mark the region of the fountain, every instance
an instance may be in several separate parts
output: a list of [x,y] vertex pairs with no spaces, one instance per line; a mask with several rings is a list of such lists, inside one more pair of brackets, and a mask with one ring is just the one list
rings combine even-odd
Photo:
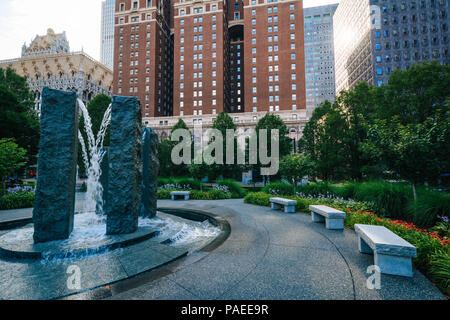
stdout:
[[[90,117],[84,104],[76,98],[76,94],[45,88],[43,92],[40,151],[38,162],[39,173],[32,224],[0,234],[0,268],[3,278],[10,279],[15,282],[0,282],[0,299],[32,297],[38,299],[55,298],[119,281],[166,264],[206,245],[216,238],[221,231],[220,225],[215,218],[192,211],[171,209],[167,211],[156,211],[157,174],[159,165],[157,154],[157,134],[149,128],[142,130],[140,102],[134,97],[113,97],[112,102],[106,111],[97,137],[93,134]],[[88,188],[83,212],[75,213],[75,189],[78,141],[81,145],[84,162],[88,173]],[[81,287],[74,289],[66,285],[68,268],[75,265],[83,270],[84,280]],[[78,129],[80,111],[83,116],[87,135],[86,142]],[[110,147],[103,147],[103,141],[110,124]],[[185,216],[196,216],[196,220],[188,220]]]

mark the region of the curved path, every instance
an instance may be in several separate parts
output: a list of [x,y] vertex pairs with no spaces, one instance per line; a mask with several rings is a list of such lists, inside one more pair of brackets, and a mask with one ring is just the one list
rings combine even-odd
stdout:
[[264,207],[245,204],[240,200],[198,201],[177,202],[165,201],[158,201],[158,207],[170,207],[203,210],[219,216],[227,220],[231,226],[231,232],[228,239],[221,245],[210,252],[202,251],[193,254],[176,263],[169,272],[156,272],[146,280],[127,280],[109,290],[110,299],[275,299],[401,299],[446,299],[419,271],[415,270],[413,278],[381,275],[381,290],[368,290],[366,283],[369,274],[366,274],[367,267],[373,264],[373,256],[359,254],[356,233],[348,228],[343,231],[332,231],[325,229],[324,224],[313,224],[309,215],[299,213],[287,214]]

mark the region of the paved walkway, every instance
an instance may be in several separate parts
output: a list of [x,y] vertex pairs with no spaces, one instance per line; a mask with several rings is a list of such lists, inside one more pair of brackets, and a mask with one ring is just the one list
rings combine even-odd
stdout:
[[[172,273],[154,280],[133,285],[133,289],[112,295],[113,299],[287,299],[446,299],[420,272],[414,270],[414,278],[381,275],[381,290],[369,290],[365,284],[368,276],[365,272],[367,267],[373,264],[373,256],[359,254],[356,234],[353,230],[335,231],[326,230],[323,224],[313,224],[309,215],[299,213],[295,214],[285,214],[280,211],[273,211],[269,208],[243,204],[243,200],[198,201],[174,202],[165,200],[157,202],[159,207],[168,207],[204,210],[225,218],[231,225],[231,236],[220,246],[211,252],[199,252],[187,257]],[[122,287],[127,287],[126,282]]]

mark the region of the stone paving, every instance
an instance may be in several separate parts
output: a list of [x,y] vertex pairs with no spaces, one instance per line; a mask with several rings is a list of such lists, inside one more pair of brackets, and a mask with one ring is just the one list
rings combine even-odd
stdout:
[[[373,256],[360,254],[358,250],[357,236],[353,230],[336,231],[328,230],[321,224],[312,224],[310,215],[300,213],[288,214],[265,207],[243,204],[243,200],[220,200],[218,201],[190,201],[184,202],[158,201],[158,207],[174,207],[207,211],[226,219],[231,225],[230,237],[220,246],[211,252],[198,252],[199,258],[190,257],[172,273],[151,281],[143,282],[131,289],[113,293],[111,299],[267,299],[329,299],[352,300],[411,299],[445,299],[438,289],[415,268],[412,278],[385,275],[381,275],[381,290],[371,290],[367,288],[367,267],[373,264]],[[126,288],[126,282],[121,287]]]

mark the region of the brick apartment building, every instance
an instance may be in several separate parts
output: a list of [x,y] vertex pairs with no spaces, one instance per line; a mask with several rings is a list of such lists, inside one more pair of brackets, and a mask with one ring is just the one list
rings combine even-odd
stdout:
[[143,109],[142,113],[143,117],[150,117],[167,116],[172,114],[173,70],[173,44],[170,32],[171,7],[169,1],[145,0],[117,0],[115,6],[114,59],[114,94],[129,96],[137,96],[140,101]]
[[252,113],[272,111],[301,110],[306,108],[303,4],[302,0],[200,0],[176,0],[168,1],[146,0],[116,0],[115,25],[114,94],[136,96],[142,101],[144,118],[171,116],[193,116],[201,121],[203,115],[213,115],[224,111],[232,113]]

